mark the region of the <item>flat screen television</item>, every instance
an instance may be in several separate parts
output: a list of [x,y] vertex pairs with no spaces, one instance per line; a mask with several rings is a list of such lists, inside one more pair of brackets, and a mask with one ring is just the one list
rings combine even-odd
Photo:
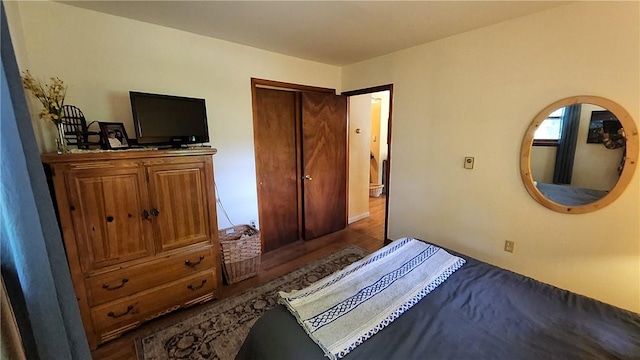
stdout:
[[169,146],[177,148],[189,144],[207,143],[209,139],[205,100],[203,99],[137,92],[130,91],[130,98],[134,123],[138,144],[145,146]]

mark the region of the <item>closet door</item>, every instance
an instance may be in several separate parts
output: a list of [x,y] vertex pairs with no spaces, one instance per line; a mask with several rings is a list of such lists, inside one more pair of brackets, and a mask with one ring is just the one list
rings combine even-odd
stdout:
[[332,94],[307,92],[302,94],[301,98],[302,112],[302,167],[304,180],[302,188],[303,194],[303,229],[305,239],[311,239],[337,231],[346,227],[346,196],[347,180],[346,176],[347,146],[346,142],[347,132],[347,101],[345,96],[337,96]]
[[295,92],[261,88],[255,88],[255,113],[254,132],[259,203],[260,227],[264,253],[270,251],[300,239],[299,220],[299,194],[300,172],[298,168],[298,141],[296,135],[298,133],[297,96]]

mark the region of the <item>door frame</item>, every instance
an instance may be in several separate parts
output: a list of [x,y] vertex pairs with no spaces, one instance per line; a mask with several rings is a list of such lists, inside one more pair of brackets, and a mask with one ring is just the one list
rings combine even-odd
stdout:
[[[258,219],[260,220],[267,209],[263,209],[263,196],[259,180],[261,178],[262,170],[259,165],[258,156],[260,145],[255,130],[258,125],[258,111],[256,97],[256,89],[261,88],[297,92],[317,92],[337,95],[336,89],[296,84],[251,77],[251,84],[252,107],[254,144],[254,157],[256,172],[256,182],[258,206]],[[298,201],[298,241],[304,239],[303,229],[302,208],[302,201]],[[301,153],[300,144],[297,143],[298,173],[301,174]],[[300,176],[298,176],[298,199],[302,199],[301,181]],[[300,134],[299,121],[296,121],[296,134]],[[262,248],[264,250],[264,240],[261,236]],[[298,136],[296,142],[301,141]],[[348,173],[348,160],[347,162],[347,175]],[[348,195],[348,187],[347,189],[347,197]],[[345,210],[345,218],[346,216],[346,208]]]
[[342,92],[342,94],[348,97],[367,94],[384,91],[390,91],[389,102],[389,114],[387,128],[387,165],[383,175],[384,177],[386,190],[385,205],[384,234],[384,243],[387,244],[392,241],[388,238],[388,219],[389,209],[390,187],[391,150],[392,132],[393,97],[393,84],[388,84],[348,91]]

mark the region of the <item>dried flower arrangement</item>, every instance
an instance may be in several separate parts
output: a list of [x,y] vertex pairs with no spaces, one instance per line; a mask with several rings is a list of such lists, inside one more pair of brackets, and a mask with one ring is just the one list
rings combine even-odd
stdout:
[[51,84],[44,83],[44,84],[34,78],[28,70],[23,73],[22,80],[24,88],[32,93],[42,104],[43,108],[39,115],[40,118],[46,121],[51,121],[57,125],[60,124],[62,116],[62,109],[67,89],[63,81],[56,77],[50,77]]

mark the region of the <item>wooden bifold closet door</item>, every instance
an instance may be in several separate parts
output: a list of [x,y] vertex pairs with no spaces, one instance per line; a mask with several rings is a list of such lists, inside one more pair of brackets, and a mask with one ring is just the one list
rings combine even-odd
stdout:
[[254,130],[261,236],[265,253],[300,239],[311,239],[343,229],[346,225],[346,162],[347,156],[346,97],[323,92],[299,92],[256,87],[254,102]]

